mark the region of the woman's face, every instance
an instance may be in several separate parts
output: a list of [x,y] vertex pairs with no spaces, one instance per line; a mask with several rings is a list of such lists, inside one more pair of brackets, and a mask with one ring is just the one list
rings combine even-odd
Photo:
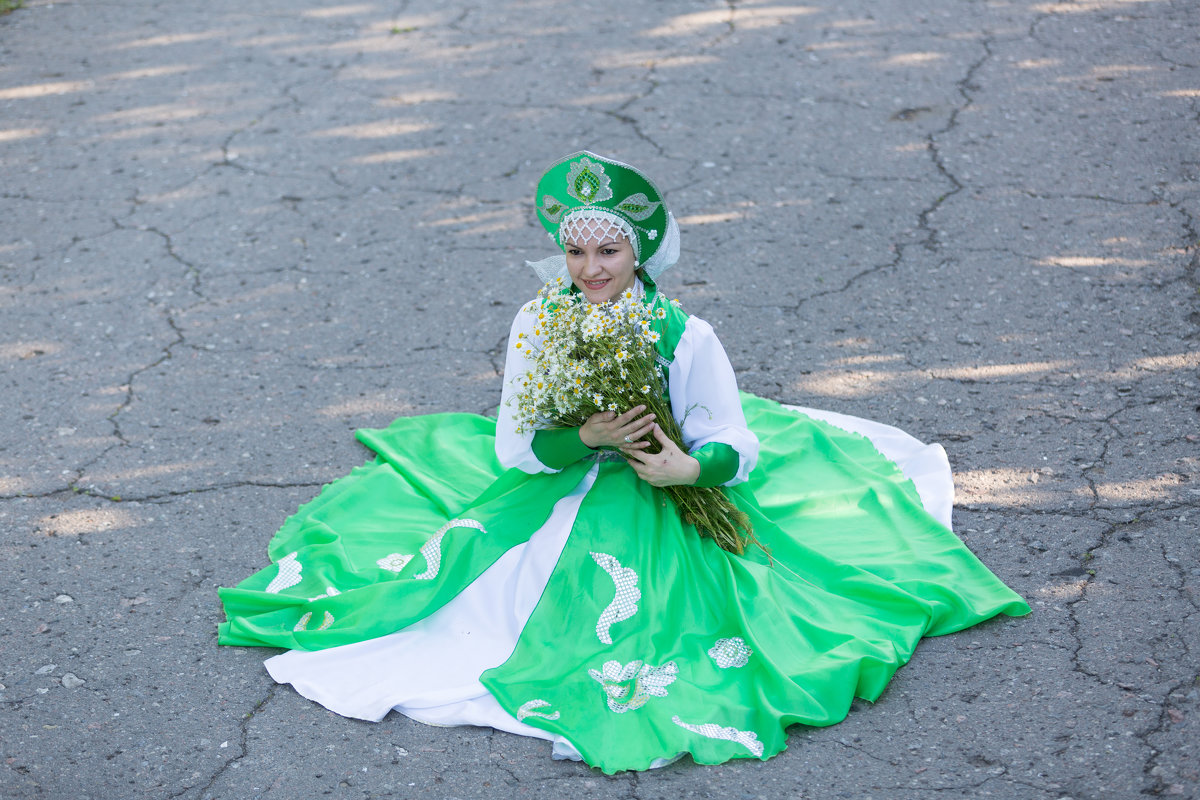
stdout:
[[578,242],[564,237],[563,244],[568,270],[573,283],[592,304],[612,301],[634,284],[636,267],[633,247],[623,234],[613,232],[605,234],[600,237]]

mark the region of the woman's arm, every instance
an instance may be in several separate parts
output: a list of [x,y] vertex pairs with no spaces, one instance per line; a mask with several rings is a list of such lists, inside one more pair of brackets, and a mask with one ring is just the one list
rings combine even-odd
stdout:
[[632,452],[624,446],[631,465],[641,478],[654,486],[691,485],[706,487],[735,483],[745,480],[757,460],[758,442],[746,425],[732,367],[711,326],[696,317],[689,317],[669,368],[668,378],[673,415],[679,420],[687,451],[674,444],[656,425],[653,434],[663,446],[660,453]]
[[[684,441],[689,451],[697,456],[704,468],[697,485],[735,484],[746,480],[758,459],[758,440],[747,427],[732,366],[716,334],[708,323],[694,316],[689,318],[669,369],[668,379],[673,414],[680,422]],[[726,474],[725,480],[709,482]],[[736,455],[736,468],[731,468]]]
[[[518,432],[515,417],[514,399],[520,389],[521,381],[527,373],[532,362],[525,357],[526,348],[538,345],[532,334],[537,317],[524,306],[516,315],[511,328],[506,351],[501,402],[499,407],[496,431],[496,453],[501,465],[507,468],[515,467],[531,474],[560,471],[565,464],[556,468],[541,461],[533,449],[533,431]],[[522,344],[522,348],[516,348],[518,343]]]

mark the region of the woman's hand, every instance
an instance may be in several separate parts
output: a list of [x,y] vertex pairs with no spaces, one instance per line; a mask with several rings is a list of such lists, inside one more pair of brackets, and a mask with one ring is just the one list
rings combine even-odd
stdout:
[[638,418],[646,409],[646,405],[637,405],[619,416],[612,412],[596,412],[579,429],[580,440],[589,448],[610,447],[628,449],[635,451],[650,446],[648,441],[637,441],[647,434],[655,427],[653,414]]
[[652,454],[643,452],[635,446],[642,443],[623,445],[619,448],[627,457],[630,465],[641,479],[656,487],[663,487],[677,485],[692,485],[700,476],[700,462],[685,452],[668,437],[657,424],[653,424],[653,434],[662,446],[662,451]]

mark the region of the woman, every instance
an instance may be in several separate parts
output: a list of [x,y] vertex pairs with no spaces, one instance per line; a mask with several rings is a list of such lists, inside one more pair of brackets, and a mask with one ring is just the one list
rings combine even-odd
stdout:
[[[271,543],[272,566],[221,594],[229,620],[220,627],[221,643],[290,647],[266,664],[273,677],[346,717],[379,720],[393,708],[424,723],[484,725],[553,741],[555,755],[583,759],[607,772],[654,767],[687,753],[709,765],[740,757],[767,758],[785,748],[787,725],[829,725],[845,717],[854,696],[874,700],[923,635],[949,634],[1000,613],[1025,614],[1029,607],[989,572],[948,530],[951,486],[944,454],[884,425],[818,412],[804,413],[737,392],[733,371],[711,327],[662,298],[653,281],[678,258],[678,229],[655,186],[633,167],[585,151],[562,159],[546,172],[536,190],[539,219],[564,253],[533,265],[543,280],[564,278],[591,303],[632,291],[655,311],[656,355],[686,448],[673,445],[643,408],[594,415],[578,428],[525,431],[515,421],[511,400],[528,365],[521,351],[537,338],[539,305],[526,305],[514,320],[498,421],[463,413],[399,419],[387,430],[358,432],[379,457],[328,487],[287,522]],[[680,484],[720,486],[751,519],[759,546],[735,556],[684,524],[659,487]],[[645,452],[649,436],[663,444],[659,454]]]

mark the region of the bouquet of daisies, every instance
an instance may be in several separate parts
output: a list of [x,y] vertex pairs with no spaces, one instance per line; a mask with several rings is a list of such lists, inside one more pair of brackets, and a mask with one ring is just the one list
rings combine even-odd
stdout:
[[[645,305],[629,290],[613,302],[592,305],[582,295],[568,293],[564,279],[546,284],[526,309],[538,317],[531,337],[521,336],[514,345],[529,361],[529,370],[517,377],[518,391],[513,397],[518,432],[561,427],[579,427],[598,411],[611,411],[619,415],[637,405],[645,405],[665,434],[685,451],[680,428],[665,397],[665,375],[656,360],[655,344],[660,336],[653,323],[666,317],[666,309]],[[662,488],[676,504],[682,519],[732,553],[743,553],[746,542],[754,540],[748,516],[733,504],[720,487],[671,486]],[[650,446],[645,452],[654,453],[662,450],[657,440],[648,435]]]

